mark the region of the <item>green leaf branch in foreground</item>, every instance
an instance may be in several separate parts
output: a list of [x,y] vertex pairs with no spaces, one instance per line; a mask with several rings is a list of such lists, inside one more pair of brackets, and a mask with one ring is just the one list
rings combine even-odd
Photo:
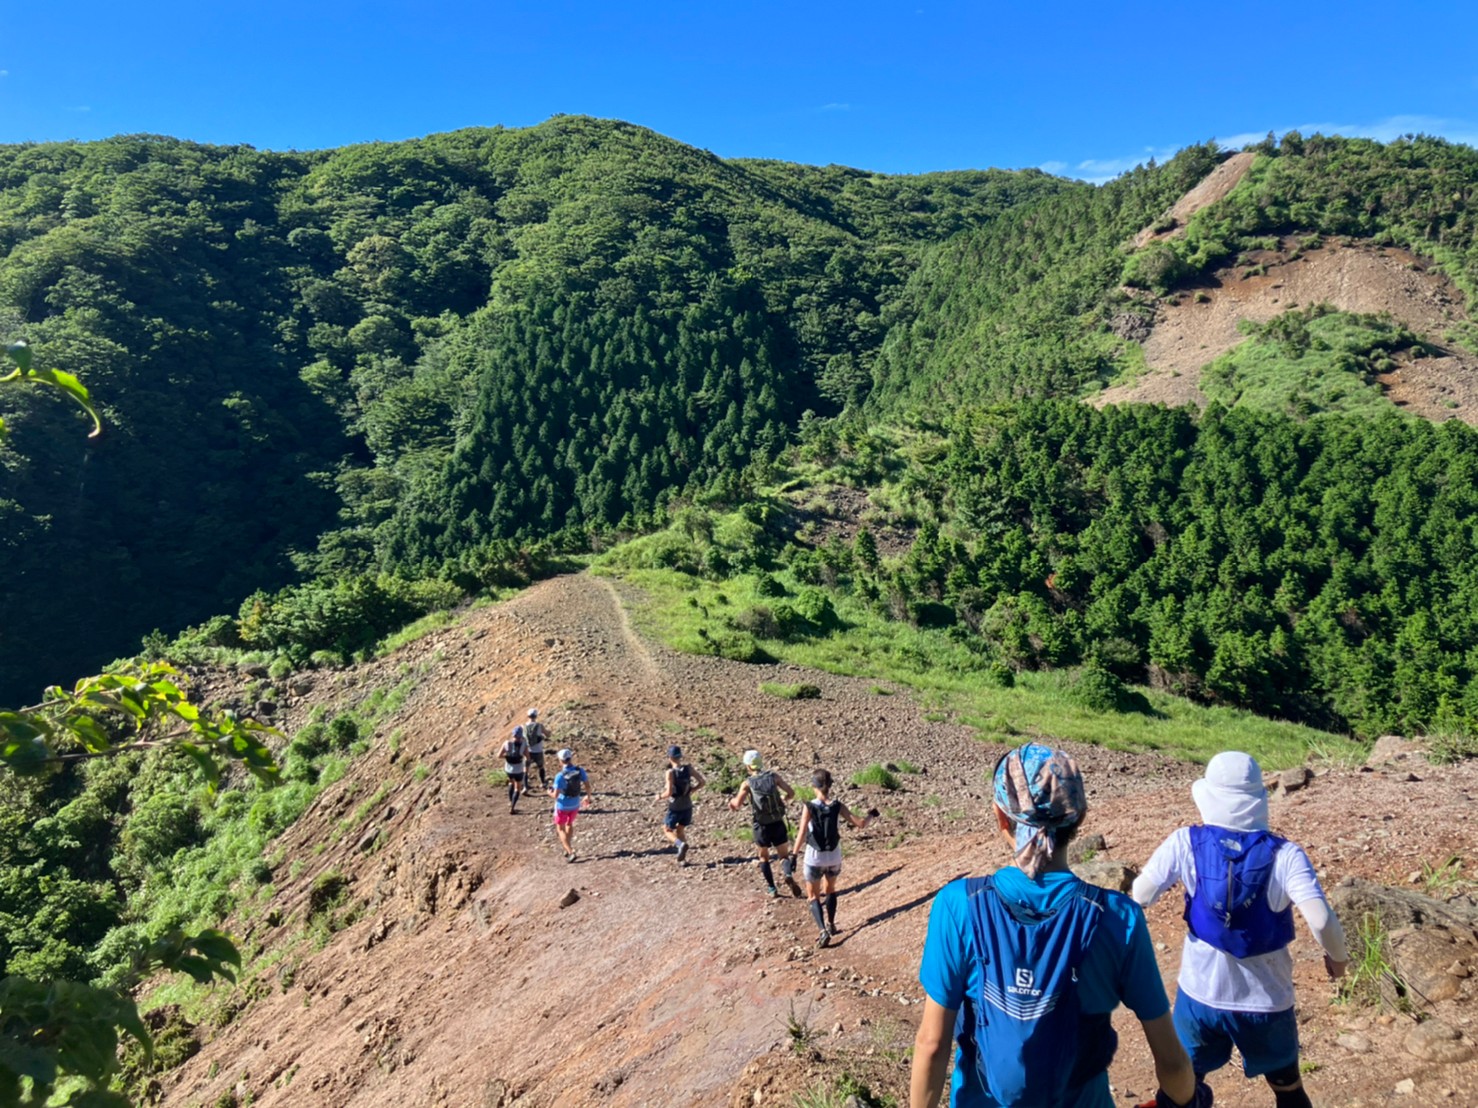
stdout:
[[197,765],[213,789],[219,783],[222,764],[237,761],[262,783],[276,784],[280,773],[264,738],[280,734],[266,725],[225,712],[207,715],[192,703],[176,681],[177,670],[158,661],[82,679],[69,692],[53,685],[40,704],[17,711],[0,711],[0,764],[22,775],[36,774],[64,763],[171,745],[186,753]]
[[[42,980],[16,973],[0,978],[0,1106],[31,1104],[128,1104],[108,1087],[118,1070],[119,1035],[133,1036],[151,1057],[152,1042],[130,993],[147,975],[162,969],[185,973],[203,985],[217,978],[233,981],[242,959],[230,937],[211,928],[192,935],[173,928],[136,953],[129,969],[108,988],[66,979]],[[52,686],[38,705],[14,711],[0,711],[0,764],[22,777],[61,772],[68,764],[149,749],[176,748],[190,757],[214,792],[225,766],[237,761],[262,784],[276,785],[280,772],[264,739],[278,732],[255,721],[238,719],[230,712],[206,713],[190,702],[172,666],[154,662],[85,678],[68,691]]]
[[[100,418],[92,403],[88,390],[75,375],[59,369],[43,370],[33,368],[30,346],[22,340],[7,344],[6,355],[15,368],[9,373],[0,377],[0,384],[27,382],[48,384],[68,394],[79,404],[92,420],[93,428],[88,437],[95,437],[101,433],[102,427]],[[5,434],[5,424],[0,418],[0,438]]]
[[[175,931],[162,936],[141,953],[125,986],[106,988],[65,980],[43,982],[15,975],[0,979],[0,1108],[25,1104],[116,1105],[126,1108],[130,1100],[106,1087],[117,1070],[121,1031],[143,1045],[146,1057],[152,1057],[152,1039],[129,990],[151,971],[166,969],[186,973],[198,982],[208,983],[217,977],[233,982],[241,960],[233,942],[221,931],[207,930],[192,936]],[[58,1102],[53,1096],[58,1092],[67,1098]]]

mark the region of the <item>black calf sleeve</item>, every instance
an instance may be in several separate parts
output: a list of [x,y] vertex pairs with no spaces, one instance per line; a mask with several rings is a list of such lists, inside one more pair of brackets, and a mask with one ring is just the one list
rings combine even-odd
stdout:
[[827,918],[831,923],[835,923],[835,918],[837,901],[837,897],[835,893],[826,895],[825,902],[825,909]]
[[1266,1074],[1265,1078],[1274,1094],[1276,1108],[1312,1108],[1311,1101],[1301,1083],[1301,1076],[1298,1065],[1294,1064]]
[[775,881],[771,864],[767,861],[761,861],[760,866],[760,870],[767,886],[774,887]]
[[795,859],[793,855],[788,855],[782,859],[782,871],[785,877],[789,878],[793,876],[795,868]]
[[826,930],[822,915],[822,907],[820,901],[814,899],[809,901],[810,912],[819,930]]

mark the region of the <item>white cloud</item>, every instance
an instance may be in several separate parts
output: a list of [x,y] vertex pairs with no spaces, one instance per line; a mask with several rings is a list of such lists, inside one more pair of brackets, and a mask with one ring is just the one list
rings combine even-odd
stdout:
[[[1291,130],[1307,136],[1316,133],[1349,137],[1362,137],[1388,143],[1406,134],[1422,134],[1437,135],[1450,141],[1471,145],[1478,145],[1478,124],[1462,120],[1420,115],[1394,115],[1378,121],[1362,123],[1308,122],[1271,128],[1276,139]],[[1223,146],[1236,147],[1259,141],[1266,137],[1267,131],[1226,136],[1217,140]]]
[[821,106],[818,110],[824,112],[850,111],[852,106],[849,102],[831,102]]
[[[1453,142],[1478,146],[1478,123],[1463,120],[1419,115],[1394,115],[1378,121],[1363,123],[1311,122],[1271,127],[1272,134],[1277,138],[1290,131],[1297,131],[1307,137],[1315,133],[1368,138],[1383,142],[1390,142],[1406,134],[1418,133],[1438,136]],[[1113,157],[1084,159],[1076,162],[1070,175],[1093,184],[1102,184],[1148,161],[1151,156],[1161,163],[1173,156],[1178,147],[1146,147],[1141,154]],[[1215,141],[1224,149],[1237,149],[1263,140],[1269,131],[1259,130],[1219,136]],[[1053,160],[1039,166],[1049,172],[1061,172],[1068,163]]]

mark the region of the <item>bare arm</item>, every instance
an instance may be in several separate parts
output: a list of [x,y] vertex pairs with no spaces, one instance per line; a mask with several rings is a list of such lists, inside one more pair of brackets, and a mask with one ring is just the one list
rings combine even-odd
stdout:
[[840,809],[841,815],[845,817],[853,828],[858,829],[864,829],[869,825],[873,818],[870,814],[861,818],[856,817],[844,802]]
[[670,766],[666,771],[664,777],[665,791],[658,794],[654,799],[661,800],[671,799],[673,795],[674,771]]
[[730,800],[728,805],[731,810],[738,811],[742,804],[748,796],[749,790],[749,783],[746,781],[741,784],[739,791]]
[[915,1038],[910,1085],[910,1108],[935,1108],[943,1091],[949,1060],[956,1013],[941,1006],[931,998],[926,997],[921,1021]]
[[1176,1034],[1171,1013],[1167,1012],[1156,1019],[1142,1022],[1144,1034],[1153,1056],[1159,1086],[1176,1104],[1187,1105],[1191,1103],[1196,1093],[1196,1079],[1190,1060]]
[[793,850],[797,855],[801,854],[806,838],[811,818],[811,806],[806,803],[803,807]]
[[701,773],[696,767],[690,767],[691,777],[690,792],[702,788],[706,785],[706,780]]
[[795,791],[777,771],[774,776],[777,787],[781,792],[787,804],[795,798]]

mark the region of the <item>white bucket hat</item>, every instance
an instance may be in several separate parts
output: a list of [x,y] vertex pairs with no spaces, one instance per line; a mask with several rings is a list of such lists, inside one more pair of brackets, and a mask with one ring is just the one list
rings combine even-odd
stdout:
[[1261,770],[1255,759],[1243,752],[1229,751],[1214,756],[1207,765],[1204,776],[1191,784],[1192,795],[1205,824],[1240,831],[1268,830],[1268,795],[1263,783]]

